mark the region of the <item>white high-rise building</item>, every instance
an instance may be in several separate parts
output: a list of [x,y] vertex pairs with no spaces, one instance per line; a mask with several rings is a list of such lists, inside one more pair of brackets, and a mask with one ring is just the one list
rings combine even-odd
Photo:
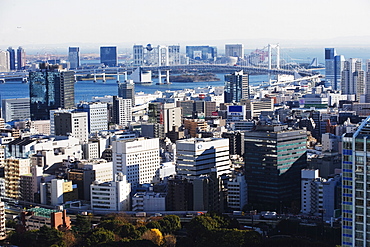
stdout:
[[8,51],[4,51],[0,50],[0,72],[6,72],[10,71],[10,56]]
[[113,119],[115,124],[122,126],[128,126],[128,125],[132,120],[132,104],[131,99],[124,99],[120,97],[114,96],[113,99]]
[[2,117],[4,118],[5,122],[7,122],[15,120],[21,120],[30,119],[30,99],[28,98],[17,98],[13,99],[3,99],[2,102]]
[[341,84],[341,90],[342,94],[351,95],[356,95],[356,100],[359,101],[361,96],[365,95],[365,74],[363,70],[362,69],[362,63],[360,59],[352,58],[351,58],[344,62],[344,69],[342,73]]
[[108,108],[107,103],[99,102],[92,102],[88,103],[84,102],[86,103],[81,103],[77,106],[79,111],[87,112],[88,116],[88,129],[89,133],[94,133],[103,130],[107,130],[108,128]]
[[202,175],[206,175],[210,173],[215,170],[218,176],[231,173],[229,159],[229,140],[220,138],[190,138],[192,139],[179,140],[176,142],[177,154],[177,174],[187,176],[193,179]]
[[228,207],[235,210],[242,210],[243,208],[247,203],[247,184],[245,179],[245,175],[239,174],[234,177],[230,178],[228,182],[227,183],[227,199]]
[[135,139],[131,139],[118,141],[114,141],[112,145],[113,149],[113,173],[121,172],[127,176],[127,181],[133,185],[157,182],[159,181],[160,155],[159,157],[159,138],[148,139],[142,138]]
[[130,196],[131,188],[130,183],[127,182],[126,176],[120,172],[117,173],[114,181],[106,182],[95,181],[90,187],[91,195],[90,193],[91,199],[91,207],[93,210],[112,211],[126,211],[130,210]]

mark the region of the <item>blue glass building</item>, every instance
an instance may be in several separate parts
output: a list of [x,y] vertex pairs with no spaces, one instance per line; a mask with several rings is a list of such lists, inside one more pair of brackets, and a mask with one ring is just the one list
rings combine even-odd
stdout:
[[112,67],[116,67],[118,63],[117,47],[112,46],[110,47],[100,47],[100,60],[105,66]]
[[67,109],[74,107],[74,71],[62,71],[60,65],[50,65],[46,63],[40,65],[39,71],[29,72],[29,79],[30,105],[31,120],[50,120],[49,111],[54,109],[63,108]]

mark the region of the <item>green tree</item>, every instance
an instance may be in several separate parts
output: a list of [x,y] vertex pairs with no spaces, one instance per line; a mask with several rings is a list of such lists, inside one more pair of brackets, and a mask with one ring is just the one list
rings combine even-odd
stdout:
[[170,222],[170,226],[171,228],[170,227],[171,232],[177,231],[181,229],[181,224],[180,217],[175,215],[168,215],[163,218],[164,220],[168,220]]
[[195,242],[199,241],[203,238],[212,230],[219,227],[219,223],[211,217],[207,216],[199,216],[194,218],[190,221],[186,227],[188,232],[189,237]]
[[161,224],[157,221],[153,221],[149,222],[147,225],[146,223],[146,228],[151,229],[157,229],[161,230]]
[[87,233],[91,228],[91,217],[89,216],[78,215],[77,214],[76,219],[74,226],[74,229],[79,233]]
[[95,230],[94,230],[90,236],[86,239],[87,246],[103,246],[112,242],[115,240],[115,235],[112,231],[104,229],[105,228],[99,228]]

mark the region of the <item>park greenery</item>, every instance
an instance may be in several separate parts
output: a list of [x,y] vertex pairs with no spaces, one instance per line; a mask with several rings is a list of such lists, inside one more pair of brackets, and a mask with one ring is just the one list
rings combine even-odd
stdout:
[[[71,229],[60,231],[44,226],[37,230],[22,232],[12,232],[7,239],[7,243],[19,246],[36,247],[75,247],[80,246],[84,247],[101,246],[114,247],[118,246],[129,247],[190,247],[253,247],[282,246],[286,247],[293,246],[311,246],[326,247],[335,246],[340,239],[340,231],[317,227],[305,227],[296,222],[288,220],[283,220],[275,227],[262,224],[257,226],[263,230],[263,235],[251,229],[241,230],[237,220],[224,215],[213,213],[209,213],[192,218],[189,223],[181,224],[179,217],[174,215],[147,218],[143,217],[132,217],[122,214],[113,214],[102,217],[99,222],[95,222],[92,216],[77,215]],[[267,236],[268,231],[274,235]]]

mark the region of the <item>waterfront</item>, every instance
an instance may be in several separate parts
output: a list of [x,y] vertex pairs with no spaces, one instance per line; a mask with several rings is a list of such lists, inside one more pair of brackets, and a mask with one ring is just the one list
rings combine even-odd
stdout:
[[[75,85],[75,102],[77,103],[80,101],[90,101],[93,96],[118,95],[118,89],[116,80],[107,80],[104,84],[101,80],[95,83],[92,81],[78,81]],[[213,86],[224,86],[224,74],[216,74],[220,81],[203,82],[185,83],[174,82],[174,83],[166,85],[156,85],[159,79],[154,78],[152,84],[144,85],[135,84],[135,92],[154,93],[155,91],[176,90],[181,90],[187,88],[191,88]],[[25,84],[20,82],[8,82],[4,84],[0,84],[0,99],[17,98],[22,98],[29,97],[29,84]],[[268,75],[250,75],[250,85],[258,85],[263,82],[268,80]],[[123,74],[120,78],[121,81],[125,80]]]

